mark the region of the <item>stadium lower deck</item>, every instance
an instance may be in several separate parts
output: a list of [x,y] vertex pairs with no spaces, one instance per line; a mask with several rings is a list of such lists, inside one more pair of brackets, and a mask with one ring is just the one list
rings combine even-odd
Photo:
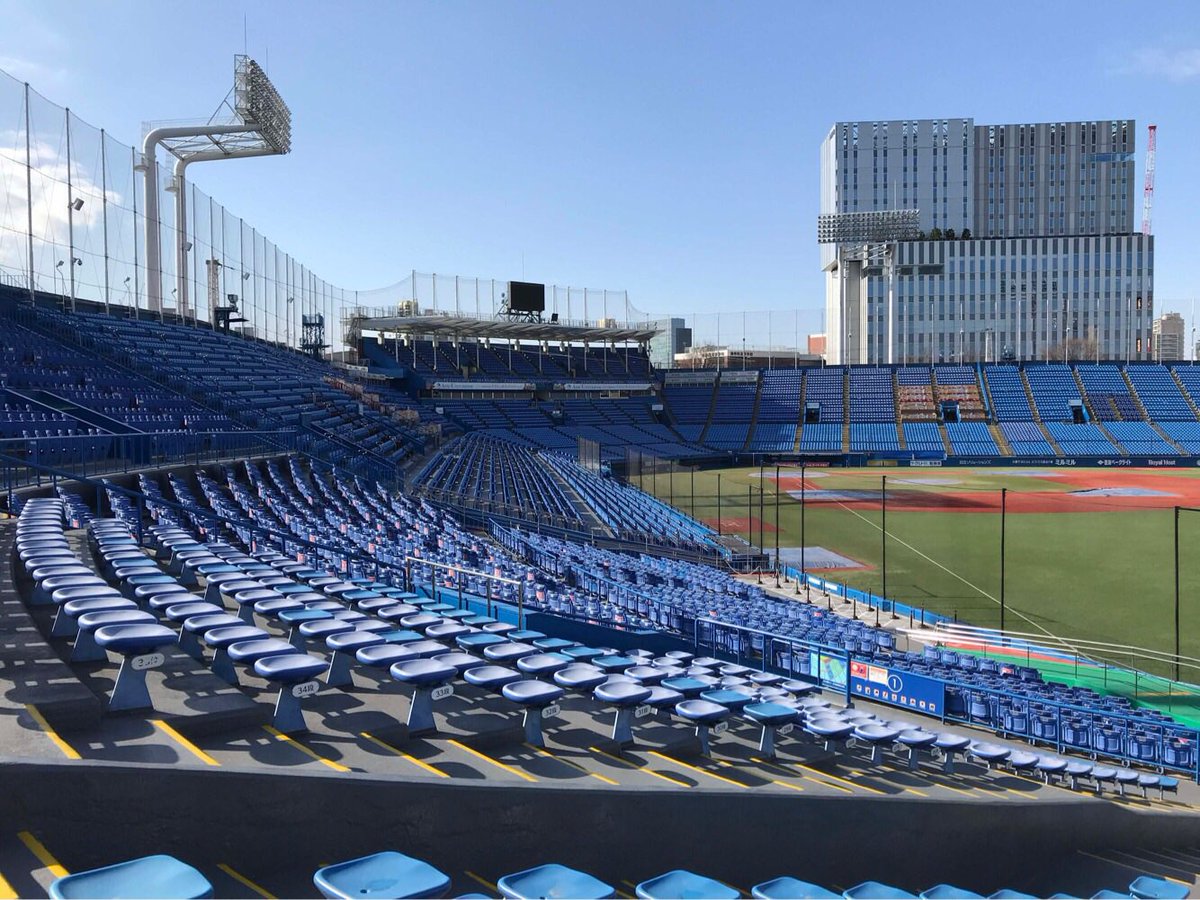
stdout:
[[[552,860],[595,874],[630,895],[636,882],[676,867],[702,871],[741,890],[784,873],[838,889],[869,879],[912,887],[950,881],[985,893],[1007,886],[1037,895],[1121,887],[1144,871],[1192,886],[1200,867],[1200,823],[1193,810],[1200,791],[1186,780],[1165,800],[1154,791],[1076,790],[998,767],[960,759],[951,774],[926,753],[915,770],[889,746],[873,761],[869,746],[827,749],[811,734],[780,735],[776,759],[759,751],[760,728],[741,718],[712,741],[712,756],[703,756],[692,726],[665,712],[635,723],[635,745],[619,748],[611,739],[612,709],[571,691],[544,725],[545,746],[527,743],[518,708],[494,693],[456,681],[454,695],[435,703],[436,734],[409,736],[406,724],[412,692],[380,670],[357,667],[351,686],[322,689],[304,702],[308,731],[284,736],[270,725],[276,689],[249,669],[239,669],[240,687],[232,688],[201,663],[172,647],[148,681],[155,710],[95,715],[118,675],[111,658],[89,666],[63,664],[66,641],[50,641],[54,654],[39,654],[51,622],[7,564],[0,570],[5,690],[0,720],[0,821],[0,874],[18,896],[40,896],[56,875],[150,853],[169,852],[200,868],[220,896],[313,896],[311,873],[321,864],[391,848],[429,861],[451,875],[454,890],[494,892],[497,877]],[[101,578],[105,570],[82,528],[66,532],[72,553]],[[856,702],[859,715],[913,721],[893,708]],[[955,726],[953,732],[1014,750],[1029,746],[999,740],[991,733]],[[0,552],[12,560],[15,523],[0,523]],[[840,696],[820,696],[838,709]]]

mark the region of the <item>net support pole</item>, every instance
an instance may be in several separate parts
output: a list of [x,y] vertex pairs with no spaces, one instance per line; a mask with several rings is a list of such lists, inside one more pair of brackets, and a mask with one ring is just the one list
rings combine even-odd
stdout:
[[1176,682],[1180,680],[1180,557],[1179,524],[1181,508],[1175,505],[1174,512],[1174,648],[1175,664],[1174,669]]
[[775,469],[775,556],[774,560],[775,580],[775,586],[778,590],[780,586],[781,563],[780,556],[780,525],[779,518],[780,512],[779,481],[780,467],[776,464]]
[[31,302],[35,302],[36,296],[34,241],[33,218],[33,206],[31,145],[30,84],[25,81],[24,86],[24,114],[25,136],[27,209],[26,213],[27,223],[28,283]]
[[1005,570],[1006,558],[1006,508],[1007,488],[1001,488],[1001,495],[1000,557],[1000,589],[999,593],[1000,607],[1000,630],[1002,634],[1005,630],[1006,618]]
[[880,628],[880,609],[883,601],[887,596],[887,534],[886,523],[887,501],[887,489],[886,476],[881,476],[881,560],[882,578],[881,595],[875,606],[875,626]]

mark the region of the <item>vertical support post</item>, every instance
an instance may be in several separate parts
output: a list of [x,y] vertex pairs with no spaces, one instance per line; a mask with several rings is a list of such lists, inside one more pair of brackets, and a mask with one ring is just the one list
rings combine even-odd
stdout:
[[809,582],[807,578],[806,563],[805,525],[806,519],[806,466],[802,460],[801,467],[801,499],[800,522],[801,575],[804,581],[806,602],[811,602]]
[[1006,596],[1005,592],[1006,586],[1005,580],[1006,566],[1006,506],[1007,488],[1001,488],[1001,524],[1000,547],[1000,630],[1002,634],[1005,630],[1006,618]]
[[106,315],[110,312],[110,288],[107,201],[107,177],[106,134],[105,130],[101,128],[100,135],[101,146],[102,214],[104,301]]
[[780,523],[779,519],[780,513],[780,491],[779,489],[780,467],[777,463],[775,467],[775,479],[774,483],[775,495],[775,554],[774,558],[775,582],[775,587],[778,589],[780,585],[781,562],[780,557]]
[[722,498],[721,500],[721,476],[719,472],[716,477],[717,487],[717,532],[718,536],[721,536],[722,527],[721,524]]
[[753,487],[747,484],[747,529],[751,551],[754,547],[753,510]]
[[[762,469],[760,464],[759,495],[758,515],[759,521],[759,550],[760,554],[765,554],[764,518],[763,505],[764,500],[762,479],[761,475]],[[757,584],[762,585],[762,568],[761,564],[756,567],[757,575]]]
[[895,261],[894,256],[897,246],[894,242],[886,245],[885,252],[887,263],[887,346],[886,362],[890,365],[894,364],[895,330]]
[[76,291],[74,237],[73,230],[74,208],[71,141],[71,117],[69,108],[65,108],[66,145],[66,158],[68,205],[68,234],[69,256],[68,262],[71,310],[73,314],[76,310],[75,295]]
[[[140,317],[140,289],[139,254],[137,218],[138,216],[136,178],[131,188],[133,207],[134,222],[133,235],[134,259],[134,294],[133,298],[135,321]],[[131,168],[136,165],[136,151],[131,147]]]
[[886,524],[887,502],[887,489],[886,476],[881,476],[881,529],[882,559],[882,581],[881,596],[876,604],[875,626],[880,627],[880,609],[882,602],[888,598],[887,583],[887,528]]
[[1177,505],[1174,509],[1174,633],[1175,681],[1180,680],[1180,556],[1179,523],[1181,508]]
[[31,146],[30,85],[27,81],[24,86],[26,164],[27,210],[27,236],[30,301],[34,301],[36,297],[34,259],[32,173]]

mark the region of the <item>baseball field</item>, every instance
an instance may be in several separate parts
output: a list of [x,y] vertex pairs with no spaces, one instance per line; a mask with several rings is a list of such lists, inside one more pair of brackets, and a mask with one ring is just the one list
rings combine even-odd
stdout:
[[[1200,507],[1200,472],[1181,469],[1020,468],[805,468],[775,468],[644,474],[639,485],[724,533],[738,534],[790,564],[861,589],[883,593],[886,555],[886,596],[985,627],[1000,623],[1002,489],[1007,489],[1004,520],[1004,595],[1008,630],[1130,646],[1172,654],[1175,640],[1175,507]],[[1200,657],[1200,510],[1179,513],[1180,644],[1183,657]],[[1199,669],[1183,672],[1184,680],[1200,681]]]

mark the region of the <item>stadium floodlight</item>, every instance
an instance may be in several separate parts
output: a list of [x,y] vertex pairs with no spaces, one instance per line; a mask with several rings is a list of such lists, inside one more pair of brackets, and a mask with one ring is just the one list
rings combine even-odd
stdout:
[[254,60],[244,54],[235,57],[234,85],[213,115],[204,123],[155,127],[148,130],[144,138],[141,165],[145,188],[145,232],[148,304],[151,311],[162,311],[162,277],[156,148],[161,145],[176,158],[173,181],[169,188],[175,195],[178,312],[182,315],[187,309],[186,253],[187,249],[185,172],[188,165],[195,162],[287,154],[291,149],[291,113],[266,73]]
[[894,301],[895,247],[896,242],[916,239],[919,234],[920,212],[916,209],[898,209],[850,213],[824,214],[818,216],[817,235],[819,244],[837,244],[839,279],[842,291],[840,312],[841,320],[839,341],[842,348],[842,362],[849,362],[851,325],[845,287],[845,263],[852,258],[862,261],[883,261],[888,274],[887,321],[887,363],[894,363],[895,306]]
[[901,209],[848,213],[818,215],[818,243],[883,243],[915,239],[919,233],[919,209]]

